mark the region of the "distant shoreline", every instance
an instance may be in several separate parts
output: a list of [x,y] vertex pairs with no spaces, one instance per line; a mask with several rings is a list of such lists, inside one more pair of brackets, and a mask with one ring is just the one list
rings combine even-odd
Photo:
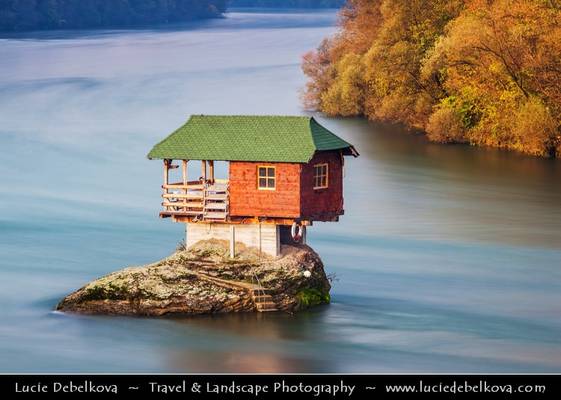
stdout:
[[246,8],[289,9],[319,9],[340,8],[345,4],[346,0],[228,0],[228,8]]
[[[157,27],[172,27],[185,23],[224,18],[228,12],[310,12],[314,10],[338,10],[337,0],[313,5],[296,5],[289,2],[285,8],[270,2],[250,6],[242,4],[238,6],[236,1],[218,0],[175,0],[175,9],[171,6],[162,10],[144,10],[144,14],[136,13],[133,4],[141,4],[144,0],[137,0],[129,6],[128,13],[122,10],[112,11],[110,6],[102,10],[96,9],[97,14],[92,16],[87,4],[89,0],[83,0],[82,4],[77,2],[74,8],[69,7],[74,13],[82,15],[81,19],[74,15],[68,16],[68,8],[59,11],[56,6],[53,10],[45,10],[36,5],[35,9],[23,11],[14,10],[8,3],[0,6],[0,34],[54,31],[140,29]],[[66,0],[71,3],[76,0]],[[183,8],[177,11],[182,4]],[[190,8],[184,4],[191,5]]]
[[277,13],[288,14],[308,14],[328,12],[336,13],[339,9],[329,8],[277,8],[247,7],[236,7],[230,9],[218,16],[209,18],[187,20],[178,22],[162,23],[149,23],[130,26],[108,26],[83,28],[37,29],[17,31],[4,31],[0,30],[0,39],[52,38],[62,38],[87,35],[105,34],[109,32],[146,31],[169,31],[189,29],[202,27],[213,22],[228,19],[229,15],[238,13],[257,14],[273,14]]
[[102,29],[131,28],[157,24],[165,25],[217,18],[221,18],[226,10],[227,0],[169,0],[165,6],[161,5],[154,6],[149,0],[126,0],[120,3],[109,0],[96,1],[92,0],[64,0],[46,5],[38,0],[32,0],[24,7],[15,1],[8,0],[0,4],[0,33],[12,33],[42,31],[65,30]]

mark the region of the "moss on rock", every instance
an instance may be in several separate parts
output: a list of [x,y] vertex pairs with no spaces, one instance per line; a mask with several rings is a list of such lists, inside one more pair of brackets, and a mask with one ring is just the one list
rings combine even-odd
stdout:
[[330,304],[330,295],[328,291],[326,292],[319,290],[315,288],[306,288],[299,291],[296,296],[298,300],[301,309],[319,305],[322,304]]

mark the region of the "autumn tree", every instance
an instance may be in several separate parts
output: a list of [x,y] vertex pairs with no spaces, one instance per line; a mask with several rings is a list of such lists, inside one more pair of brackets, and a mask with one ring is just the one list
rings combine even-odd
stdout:
[[[339,13],[339,20],[340,32],[331,38],[324,39],[317,49],[304,54],[302,67],[305,74],[310,77],[303,95],[303,102],[306,107],[312,109],[320,109],[328,114],[357,115],[362,113],[363,109],[364,71],[362,69],[362,57],[368,50],[378,31],[381,21],[381,17],[379,7],[380,1],[364,0],[348,0]],[[332,84],[337,87],[331,88]]]
[[[473,1],[461,15],[449,24],[446,33],[439,41],[424,64],[423,78],[443,80],[446,94],[435,109],[435,113],[456,113],[462,121],[464,133],[462,139],[476,145],[488,145],[513,149],[540,156],[554,155],[558,142],[561,99],[560,95],[561,71],[561,12],[554,2],[526,0],[518,1],[498,0],[493,2],[483,1]],[[440,127],[433,121],[428,127],[429,137],[440,140],[444,139]]]
[[461,142],[507,148],[541,156],[561,155],[560,123],[561,112],[561,8],[557,0],[353,0],[342,10],[339,31],[334,37],[324,41],[318,50],[307,54],[304,59],[304,72],[310,77],[304,97],[306,104],[331,115],[364,115],[372,119],[403,123],[409,126],[425,130],[431,140],[443,142]]

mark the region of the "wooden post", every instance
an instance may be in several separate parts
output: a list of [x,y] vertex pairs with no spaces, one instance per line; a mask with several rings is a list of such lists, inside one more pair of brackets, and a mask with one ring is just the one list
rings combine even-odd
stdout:
[[261,222],[259,222],[258,225],[258,250],[260,257],[262,254],[262,235],[261,226]]
[[[168,189],[166,186],[168,185],[169,181],[169,168],[170,160],[164,158],[163,162],[164,166],[163,175],[163,182],[162,197],[165,201],[166,200],[163,196],[168,193]],[[165,207],[166,210],[170,208],[166,207]]]
[[230,226],[230,258],[234,258],[235,256],[235,228],[233,224],[231,225]]
[[201,175],[204,182],[206,182],[206,162],[205,160],[201,160]]
[[169,168],[170,160],[166,159],[164,159],[164,173],[163,177],[164,185],[167,185],[169,182]]
[[302,244],[306,245],[307,244],[306,239],[306,235],[307,229],[306,225],[302,225],[301,227],[302,233],[302,240],[301,238]]
[[182,160],[182,169],[183,185],[187,185],[188,179],[188,175],[187,164],[188,160]]
[[209,162],[209,170],[210,180],[212,184],[214,181],[214,162],[215,161],[211,160]]
[[275,256],[279,256],[281,252],[280,233],[280,227],[279,225],[275,225],[275,230],[276,248],[276,252]]
[[188,181],[187,160],[182,160],[182,182],[184,186],[182,192],[185,196],[186,197],[182,200],[185,206],[184,210],[187,211],[187,204],[188,200],[186,195],[188,194],[188,190],[187,185]]

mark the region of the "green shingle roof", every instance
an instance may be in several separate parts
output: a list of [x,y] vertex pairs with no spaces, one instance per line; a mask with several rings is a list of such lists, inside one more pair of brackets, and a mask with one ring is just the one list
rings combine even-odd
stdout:
[[159,143],[155,145],[148,155],[148,159],[174,159],[240,161],[291,162],[308,163],[316,151],[343,150],[345,154],[358,155],[352,145],[337,136],[319,124],[313,117],[301,116],[236,116],[192,115],[185,124]]

